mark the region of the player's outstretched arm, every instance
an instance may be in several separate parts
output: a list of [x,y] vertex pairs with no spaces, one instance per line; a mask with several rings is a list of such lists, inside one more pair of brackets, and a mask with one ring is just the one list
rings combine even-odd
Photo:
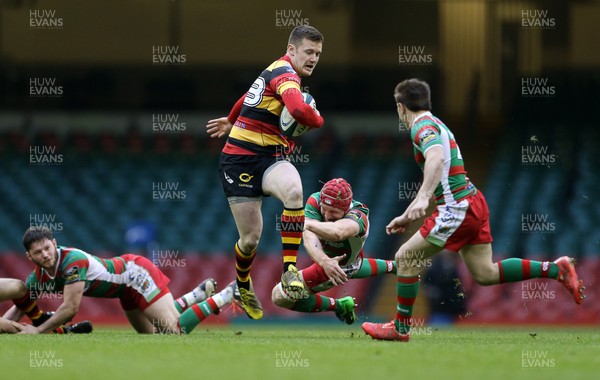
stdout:
[[318,236],[314,233],[306,229],[303,233],[303,242],[308,254],[314,262],[323,268],[326,274],[333,284],[335,286],[345,283],[348,279],[346,274],[339,265],[339,262],[345,258],[345,255],[338,256],[331,258],[325,254]]
[[342,241],[359,234],[360,230],[358,223],[350,219],[341,219],[334,222],[322,222],[314,219],[306,218],[305,223],[305,229],[315,233],[320,238],[327,241],[335,242]]
[[386,232],[388,235],[395,234],[404,233],[411,222],[406,216],[406,212],[401,215],[397,217],[396,217],[391,221],[390,221],[386,227]]
[[77,282],[65,285],[63,292],[63,302],[52,316],[52,317],[32,331],[23,331],[23,333],[43,333],[51,331],[60,326],[65,324],[75,316],[78,310],[83,294],[85,286],[85,281],[77,281]]
[[226,116],[221,118],[209,120],[206,126],[207,132],[211,138],[220,138],[224,136],[228,135],[233,126],[231,122],[230,122]]
[[425,215],[426,210],[438,184],[440,183],[443,171],[443,167],[445,158],[443,149],[441,145],[437,145],[432,147],[425,152],[425,163],[423,173],[423,182],[415,198],[409,207],[411,208],[407,214],[408,218],[413,221]]
[[243,104],[245,98],[247,93],[244,93],[238,100],[235,104],[231,110],[229,115],[225,117],[209,120],[206,126],[207,131],[211,138],[219,138],[229,134],[235,122],[240,115]]

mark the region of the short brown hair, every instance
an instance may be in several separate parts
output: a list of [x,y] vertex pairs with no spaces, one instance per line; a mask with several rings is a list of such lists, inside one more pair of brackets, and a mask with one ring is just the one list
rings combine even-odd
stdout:
[[324,42],[324,38],[322,34],[315,28],[311,26],[307,25],[301,25],[294,28],[291,33],[289,37],[288,44],[291,44],[295,46],[299,46],[302,41],[305,38],[311,41],[318,42]]
[[23,237],[23,244],[27,252],[30,248],[34,242],[41,241],[45,239],[52,240],[54,239],[52,232],[47,227],[43,226],[32,226],[28,228]]
[[401,82],[395,87],[394,95],[396,102],[401,103],[411,111],[415,112],[420,111],[431,111],[431,99],[430,88],[427,82],[415,78],[411,79],[408,79]]

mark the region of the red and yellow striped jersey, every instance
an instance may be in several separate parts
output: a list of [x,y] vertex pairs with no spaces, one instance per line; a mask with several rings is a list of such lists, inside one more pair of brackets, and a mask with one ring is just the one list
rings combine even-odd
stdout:
[[294,69],[288,56],[283,56],[267,67],[253,83],[245,96],[239,115],[234,123],[228,139],[223,149],[224,153],[231,154],[254,155],[273,155],[282,150],[276,147],[288,147],[287,138],[281,134],[279,127],[279,118],[284,106],[282,95],[286,90],[295,89],[300,95],[300,77]]

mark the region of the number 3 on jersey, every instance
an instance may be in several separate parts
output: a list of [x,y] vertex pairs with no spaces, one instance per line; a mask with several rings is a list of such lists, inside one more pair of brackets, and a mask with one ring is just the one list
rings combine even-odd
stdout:
[[253,83],[248,91],[244,100],[243,104],[248,106],[253,107],[257,106],[261,102],[263,98],[263,94],[266,88],[264,78],[258,77]]

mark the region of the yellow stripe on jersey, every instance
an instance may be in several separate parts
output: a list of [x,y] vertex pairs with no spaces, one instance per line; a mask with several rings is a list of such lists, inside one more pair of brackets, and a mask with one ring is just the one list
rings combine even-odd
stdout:
[[283,109],[283,103],[282,103],[275,98],[274,97],[264,96],[263,99],[255,108],[260,109],[265,109],[272,113],[273,114],[278,116],[282,114],[281,113]]
[[[279,96],[285,91],[291,88],[297,88],[300,92],[300,84],[293,80],[285,80],[276,86],[276,92]],[[279,60],[272,63],[266,70],[271,72],[278,68],[283,67],[288,67],[293,70],[293,68],[290,63],[284,60]]]
[[262,146],[275,145],[279,145],[288,146],[287,142],[278,135],[273,135],[256,132],[234,126],[230,134],[231,137],[242,141],[246,141],[258,145]]
[[272,71],[277,68],[285,66],[287,66],[293,69],[290,63],[283,59],[278,59],[280,60],[275,61],[270,65],[265,70]]
[[296,89],[300,92],[300,87],[298,83],[294,81],[288,81],[290,80],[286,81],[285,81],[277,87],[277,92],[280,96],[284,92],[289,89]]

